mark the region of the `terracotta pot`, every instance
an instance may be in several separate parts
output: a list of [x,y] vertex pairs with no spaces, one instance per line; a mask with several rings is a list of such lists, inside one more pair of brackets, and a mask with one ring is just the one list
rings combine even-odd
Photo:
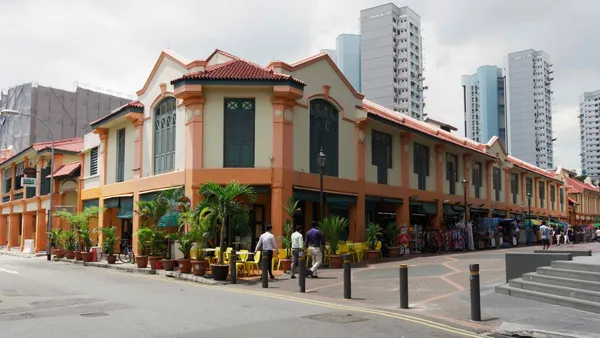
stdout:
[[188,274],[191,273],[192,267],[191,260],[189,259],[178,259],[179,268],[179,272]]
[[135,258],[136,264],[138,268],[147,268],[148,262],[148,256],[136,256]]
[[65,254],[66,258],[69,259],[74,259],[75,257],[74,251],[72,250],[67,250]]
[[394,258],[395,258],[399,256],[399,247],[389,247],[388,250],[389,257]]
[[82,259],[82,252],[80,251],[74,251],[75,259],[78,261],[82,261],[83,257]]
[[367,259],[370,261],[375,261],[379,260],[380,256],[380,251],[376,250],[368,250],[367,253]]
[[93,261],[92,260],[92,253],[90,252],[81,252],[83,262],[85,263]]
[[161,256],[149,256],[148,259],[150,266],[151,269],[156,270],[162,269],[161,259],[164,258]]
[[56,249],[55,252],[56,257],[59,258],[64,258],[66,253],[67,252],[63,249]]
[[205,275],[206,271],[208,268],[208,262],[205,260],[193,260],[191,261],[192,269],[192,273],[197,276],[201,276]]
[[115,255],[107,255],[106,259],[107,259],[108,264],[115,264],[116,262],[117,256]]
[[340,255],[331,255],[330,258],[329,267],[332,268],[342,268],[343,264],[343,257]]
[[280,260],[281,264],[281,269],[284,273],[290,270],[292,261],[291,259],[282,259]]
[[212,264],[211,267],[213,279],[219,281],[224,281],[226,280],[228,275],[229,275],[229,267],[231,267],[227,264],[222,265],[216,264]]
[[173,271],[175,267],[176,263],[176,261],[174,260],[168,260],[164,259],[161,261],[163,265],[165,271]]

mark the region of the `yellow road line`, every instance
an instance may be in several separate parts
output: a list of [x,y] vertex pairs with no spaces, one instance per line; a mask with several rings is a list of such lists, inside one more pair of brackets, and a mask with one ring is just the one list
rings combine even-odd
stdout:
[[386,311],[355,307],[320,301],[309,299],[305,299],[277,294],[274,294],[250,290],[246,290],[201,284],[193,284],[199,287],[205,288],[216,289],[251,295],[264,296],[276,299],[292,301],[312,305],[317,305],[330,308],[351,311],[383,316],[398,319],[417,324],[467,337],[482,337],[481,335],[462,329],[420,318]]

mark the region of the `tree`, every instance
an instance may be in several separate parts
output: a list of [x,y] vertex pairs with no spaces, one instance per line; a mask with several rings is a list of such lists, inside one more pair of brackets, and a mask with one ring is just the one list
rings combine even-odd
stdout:
[[292,197],[289,197],[286,204],[283,208],[287,216],[287,218],[283,227],[283,232],[284,236],[279,236],[279,240],[282,242],[282,246],[286,251],[286,258],[289,259],[291,258],[291,249],[292,247],[291,236],[294,231],[294,225],[293,223],[295,214],[299,211],[298,204],[300,202]]
[[70,223],[80,239],[84,241],[85,248],[89,250],[91,243],[89,223],[93,218],[97,218],[100,212],[102,212],[106,209],[93,206],[95,207],[87,207],[82,211],[74,214],[65,210],[60,210],[55,212],[54,215],[55,216],[65,220]]
[[249,232],[249,209],[239,200],[245,196],[248,198],[249,203],[253,203],[255,199],[254,189],[250,185],[241,184],[236,181],[232,181],[225,185],[219,185],[212,182],[208,182],[202,185],[198,192],[203,199],[194,207],[194,217],[199,221],[203,222],[207,231],[213,231],[220,234],[220,247],[218,264],[223,265],[223,256],[225,249],[225,223],[229,221],[230,226],[234,227],[239,233],[243,234]]
[[169,209],[169,204],[167,200],[159,195],[156,199],[147,201],[141,200],[137,202],[138,206],[138,210],[136,212],[140,216],[144,218],[144,225],[147,227],[157,227],[160,220],[167,212]]

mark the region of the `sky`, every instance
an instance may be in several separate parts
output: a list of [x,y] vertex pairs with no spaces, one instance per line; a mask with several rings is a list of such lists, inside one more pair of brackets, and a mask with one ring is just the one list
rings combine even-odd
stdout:
[[[290,63],[317,53],[322,49],[334,47],[337,35],[343,33],[359,33],[360,10],[389,2],[376,0],[312,0],[296,1],[274,0],[165,1],[145,0],[116,1],[64,0],[22,1],[0,0],[0,90],[33,81],[46,86],[72,90],[76,81],[90,89],[101,88],[132,95],[141,88],[162,50],[170,49],[189,60],[206,58],[216,47],[263,65],[275,59]],[[422,17],[422,25],[426,94],[426,110],[430,117],[455,125],[463,136],[463,105],[461,75],[474,73],[480,65],[503,65],[503,59],[508,53],[531,48],[544,50],[550,55],[555,71],[553,108],[555,137],[555,163],[569,169],[580,169],[579,123],[577,118],[578,101],[583,92],[600,89],[600,0],[406,0],[393,2],[399,6],[409,6]]]

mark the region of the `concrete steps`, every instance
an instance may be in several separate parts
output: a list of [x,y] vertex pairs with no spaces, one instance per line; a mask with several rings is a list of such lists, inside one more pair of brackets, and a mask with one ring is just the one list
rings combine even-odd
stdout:
[[522,278],[511,279],[508,284],[495,287],[495,292],[516,297],[550,304],[573,308],[594,313],[600,313],[600,265],[587,261],[583,262],[573,261],[552,261],[550,266],[538,267],[536,272],[523,273]]

